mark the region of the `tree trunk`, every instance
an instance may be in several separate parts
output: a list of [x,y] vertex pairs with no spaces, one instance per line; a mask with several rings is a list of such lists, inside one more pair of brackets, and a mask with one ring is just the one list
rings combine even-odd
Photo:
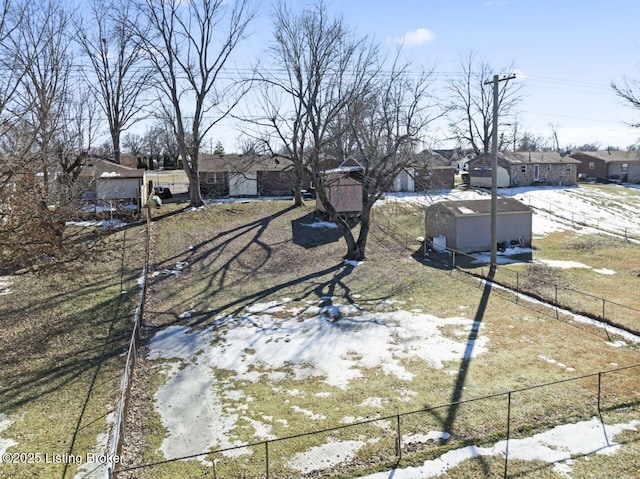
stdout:
[[295,183],[293,191],[294,197],[294,206],[297,207],[303,206],[302,190],[304,175],[304,169],[299,164],[295,168]]
[[189,185],[190,207],[199,207],[205,205],[201,194],[200,187],[200,182],[198,173],[193,171],[193,169],[185,166],[185,171],[189,180]]
[[120,139],[120,131],[114,129],[111,134],[112,140],[114,159],[114,160],[117,164],[121,164],[121,160]]
[[345,260],[350,260],[361,261],[364,257],[363,250],[362,252],[359,245],[356,241],[349,227],[346,223],[344,229],[339,222],[338,225],[345,239],[347,246],[347,252],[344,256]]
[[371,205],[364,203],[363,208],[360,219],[360,230],[357,242],[359,257],[354,259],[361,261],[365,259],[366,250],[366,246],[371,223],[370,218]]

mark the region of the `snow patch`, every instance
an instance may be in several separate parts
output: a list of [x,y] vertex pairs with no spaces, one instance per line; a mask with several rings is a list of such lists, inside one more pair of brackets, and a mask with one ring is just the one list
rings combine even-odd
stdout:
[[10,276],[0,276],[0,296],[7,295],[11,293],[11,289],[10,288],[13,284],[13,278]]
[[[0,437],[0,464],[2,461],[1,456],[10,448],[19,444],[15,440],[7,438]],[[6,414],[0,412],[0,433],[1,433],[8,429],[12,422],[8,419]]]
[[[559,426],[545,432],[523,439],[513,439],[509,441],[509,459],[529,461],[537,460],[552,464],[556,473],[565,475],[571,472],[574,461],[571,457],[592,454],[614,455],[621,446],[613,441],[614,437],[625,431],[638,431],[640,421],[635,420],[625,424],[604,425],[596,417],[588,421]],[[447,452],[439,458],[427,461],[421,466],[411,467],[363,476],[363,479],[387,479],[391,476],[395,479],[421,479],[439,476],[456,466],[467,460],[482,456],[503,456],[507,445],[506,441],[500,441],[492,447],[483,447],[469,446]]]
[[597,269],[593,269],[593,271],[599,274],[608,275],[615,275],[616,273],[615,271],[610,269],[604,268],[601,268]]
[[550,260],[544,259],[538,259],[535,261],[543,263],[551,267],[559,268],[563,269],[578,268],[590,268],[590,267],[582,263],[574,261]]
[[317,221],[319,222],[309,223],[301,223],[301,225],[306,227],[313,228],[321,228],[336,229],[339,227],[336,223],[324,221]]
[[305,409],[299,407],[294,405],[292,408],[295,412],[297,412],[306,416],[310,419],[315,421],[320,420],[322,420],[326,419],[326,416],[321,414],[317,414],[312,411]]
[[328,469],[338,465],[354,457],[356,452],[366,444],[364,441],[337,441],[330,438],[326,444],[309,448],[305,453],[297,453],[293,458],[290,463],[293,468],[302,473],[310,473],[315,471]]
[[[174,325],[156,333],[150,342],[149,360],[173,360],[164,371],[167,379],[155,395],[155,407],[168,434],[160,447],[166,459],[196,454],[204,450],[235,446],[226,439],[238,425],[238,410],[246,410],[247,404],[241,404],[233,412],[223,408],[222,401],[231,396],[237,382],[279,381],[293,374],[294,381],[319,376],[329,386],[346,389],[350,381],[362,376],[360,369],[377,369],[408,382],[414,378],[400,363],[405,359],[419,359],[440,370],[446,362],[474,357],[486,351],[488,338],[482,334],[480,324],[466,318],[440,318],[426,314],[400,310],[389,312],[371,312],[363,310],[356,304],[325,304],[333,298],[323,298],[312,316],[275,317],[267,312],[288,313],[288,298],[277,302],[251,306],[258,314],[218,318],[215,325],[200,330]],[[291,404],[293,410],[314,420],[324,420],[325,416]],[[400,401],[409,402],[416,392],[402,389],[398,391]],[[225,370],[236,374],[222,381],[217,380],[213,370]],[[383,401],[379,398],[371,398],[364,401],[363,406],[380,407]],[[474,341],[466,341],[472,331],[478,336]],[[254,427],[256,433],[267,434],[271,432]],[[289,394],[294,398],[298,391],[291,387]],[[330,393],[318,393],[316,397],[328,397]],[[457,338],[451,339],[452,330],[458,332]],[[241,395],[232,398],[240,402]],[[249,346],[253,354],[246,354]]]
[[[93,461],[89,462],[85,462],[78,468],[74,479],[101,479],[107,476],[107,471],[110,464],[101,463],[97,461]],[[106,456],[109,452],[109,432],[98,434],[96,441],[96,445],[92,452],[98,455]],[[107,430],[112,430],[116,421],[115,411],[108,414],[106,417]]]

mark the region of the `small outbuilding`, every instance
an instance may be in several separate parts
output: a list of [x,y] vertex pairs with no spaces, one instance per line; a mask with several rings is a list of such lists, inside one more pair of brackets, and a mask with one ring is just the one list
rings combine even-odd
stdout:
[[[491,199],[483,200],[445,201],[436,203],[427,207],[425,215],[425,226],[426,238],[450,249],[467,253],[491,251]],[[532,211],[530,207],[513,198],[498,198],[497,205],[497,241],[500,246],[505,247],[517,246],[524,247],[530,247],[532,238]]]
[[137,203],[140,193],[140,189],[143,183],[144,170],[136,169],[104,160],[100,160],[94,163],[94,169],[96,196],[98,200],[125,200]]
[[[342,167],[332,170],[328,170],[323,173],[323,186],[328,200],[338,213],[350,215],[356,215],[362,213],[362,207],[363,185],[361,179],[361,172],[355,168],[349,167]],[[316,195],[316,209],[321,212],[327,212],[321,200]]]

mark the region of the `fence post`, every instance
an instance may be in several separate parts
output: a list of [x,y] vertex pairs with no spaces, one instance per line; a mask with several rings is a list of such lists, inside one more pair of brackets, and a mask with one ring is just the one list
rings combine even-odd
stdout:
[[599,372],[598,375],[598,389],[597,404],[597,408],[599,415],[601,411],[601,386],[602,372]]
[[605,319],[606,319],[605,312],[605,307],[606,301],[603,297],[602,302],[602,318]]
[[266,479],[269,479],[269,451],[268,444],[269,446],[269,441],[265,441],[265,453],[266,473]]
[[505,450],[504,478],[506,479],[508,476],[508,453],[509,449],[510,431],[510,427],[511,405],[511,392],[508,392],[507,418],[507,430]]
[[519,288],[519,273],[520,272],[516,271],[516,305],[518,302],[520,289]]
[[401,433],[400,420],[400,416],[398,413],[397,418],[397,429],[396,450],[396,455],[398,456],[398,460],[402,460],[402,450]]

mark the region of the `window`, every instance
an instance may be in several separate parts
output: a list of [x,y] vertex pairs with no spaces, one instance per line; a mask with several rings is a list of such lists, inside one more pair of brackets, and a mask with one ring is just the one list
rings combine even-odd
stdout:
[[214,172],[207,172],[206,175],[206,184],[216,184],[220,182],[222,182],[222,174]]
[[594,162],[589,162],[589,164],[588,168],[591,170],[595,169],[595,165]]
[[622,163],[621,168],[621,172],[625,173],[628,172],[628,163]]
[[551,165],[549,165],[551,164],[547,165],[547,171],[549,171],[549,173],[552,169]]
[[568,165],[565,165],[565,168],[566,172],[572,172],[572,166],[574,165],[570,164],[566,164]]
[[526,173],[527,171],[527,165],[521,165],[521,173]]

